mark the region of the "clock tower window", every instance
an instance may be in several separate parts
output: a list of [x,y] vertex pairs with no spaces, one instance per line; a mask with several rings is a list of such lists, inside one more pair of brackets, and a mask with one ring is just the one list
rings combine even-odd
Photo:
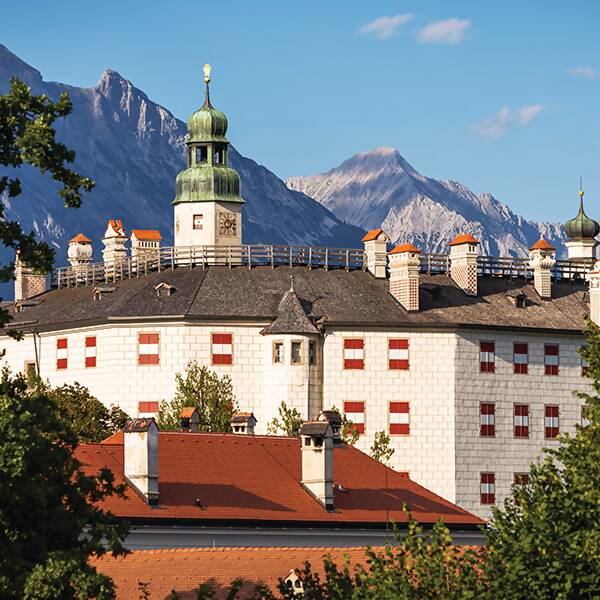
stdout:
[[203,215],[201,214],[194,214],[193,217],[193,229],[198,230],[204,229],[203,228]]
[[197,145],[196,148],[196,164],[206,164],[208,161],[208,145]]

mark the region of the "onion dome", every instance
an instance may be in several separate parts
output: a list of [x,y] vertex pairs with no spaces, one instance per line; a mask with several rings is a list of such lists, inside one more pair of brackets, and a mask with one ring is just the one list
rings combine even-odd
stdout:
[[576,217],[568,221],[564,225],[564,230],[568,237],[572,239],[594,239],[600,232],[600,224],[596,221],[588,217],[585,212],[583,206],[583,200],[584,192],[581,187],[579,194],[580,198],[580,204],[579,211]]
[[187,122],[189,138],[189,142],[227,142],[225,136],[227,131],[228,123],[226,115],[212,106],[210,100],[209,90],[210,74],[210,65],[206,64],[204,68],[206,88],[206,95],[204,105],[192,114]]

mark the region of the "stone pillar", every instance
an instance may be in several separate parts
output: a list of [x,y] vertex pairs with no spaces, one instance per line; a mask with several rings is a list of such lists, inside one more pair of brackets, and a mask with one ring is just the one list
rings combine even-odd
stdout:
[[154,418],[139,418],[128,421],[124,428],[124,476],[129,482],[149,504],[154,505],[158,504],[159,495],[158,482],[158,428]]
[[33,269],[24,265],[20,259],[18,250],[15,261],[15,280],[14,291],[15,301],[21,301],[46,292],[46,274],[35,273]]
[[552,257],[556,249],[541,237],[530,249],[530,258],[529,265],[533,270],[534,287],[539,295],[542,299],[551,299],[552,295],[551,268],[555,265],[556,260]]
[[304,423],[300,431],[302,459],[302,484],[305,488],[326,510],[331,511],[334,507],[333,482],[333,437],[331,427],[327,421],[309,421]]
[[455,283],[468,295],[477,296],[477,259],[479,252],[479,241],[469,234],[460,234],[450,244],[450,259],[451,263],[450,274]]
[[415,246],[411,244],[403,244],[395,247],[389,254],[390,286],[389,291],[404,308],[408,311],[419,311],[419,294],[420,250]]
[[586,277],[589,283],[590,308],[590,312],[589,316],[591,321],[600,326],[600,259],[594,265],[591,271],[588,272]]
[[362,239],[365,249],[367,268],[376,278],[386,278],[387,254],[387,245],[390,239],[382,229],[375,229],[368,232]]

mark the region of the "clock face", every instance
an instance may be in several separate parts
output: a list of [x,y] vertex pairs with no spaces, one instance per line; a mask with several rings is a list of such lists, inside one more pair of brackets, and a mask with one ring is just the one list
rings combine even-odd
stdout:
[[237,235],[237,216],[235,213],[225,212],[220,212],[219,215],[219,232],[221,236],[229,236],[233,237]]

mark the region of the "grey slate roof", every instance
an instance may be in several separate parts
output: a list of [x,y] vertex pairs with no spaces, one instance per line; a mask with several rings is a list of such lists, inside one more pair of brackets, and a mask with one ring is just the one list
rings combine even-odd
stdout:
[[[420,312],[409,313],[388,293],[389,282],[364,271],[325,270],[302,267],[255,267],[250,270],[244,267],[211,266],[205,269],[176,269],[110,283],[116,290],[94,301],[92,286],[52,290],[36,297],[40,304],[21,308],[11,326],[15,328],[22,322],[24,331],[31,329],[48,330],[116,321],[180,319],[206,321],[250,321],[267,326],[277,319],[282,297],[289,288],[290,274],[294,279],[294,288],[305,313],[312,321],[319,319],[326,325],[397,328],[410,327],[457,327],[528,329],[579,332],[586,327],[584,315],[589,312],[589,299],[584,282],[559,282],[553,284],[553,301],[541,300],[530,282],[498,277],[480,277],[478,297],[467,297],[447,275],[421,275]],[[169,296],[158,297],[154,287],[162,282],[170,283],[176,290]],[[518,308],[511,296],[520,291],[527,296],[525,308]]]
[[274,321],[261,332],[264,334],[318,334],[319,332],[313,323],[308,317],[294,289],[286,291],[277,309],[277,315]]

